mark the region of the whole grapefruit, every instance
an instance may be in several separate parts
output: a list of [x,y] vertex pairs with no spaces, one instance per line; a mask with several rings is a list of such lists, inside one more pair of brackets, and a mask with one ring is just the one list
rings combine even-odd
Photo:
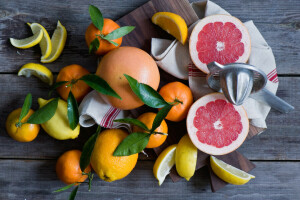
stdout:
[[129,84],[127,80],[124,75],[124,73],[136,79],[138,82],[146,84],[157,90],[160,80],[160,76],[158,68],[155,62],[151,56],[147,53],[139,48],[133,47],[121,47],[109,52],[109,53],[104,56],[99,64],[97,69],[96,74],[105,80],[118,94],[122,99],[118,99],[110,96],[102,95],[105,100],[115,107],[123,110],[127,110],[134,109],[143,105],[143,103],[134,93],[131,89]]

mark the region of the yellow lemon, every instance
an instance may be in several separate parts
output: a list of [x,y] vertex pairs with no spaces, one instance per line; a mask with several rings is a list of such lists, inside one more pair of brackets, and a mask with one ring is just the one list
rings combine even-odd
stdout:
[[182,17],[174,13],[168,12],[156,12],[152,17],[152,22],[157,25],[161,27],[162,29],[166,31],[173,36],[183,44],[185,44],[187,40],[188,34],[188,29],[186,23]]
[[193,176],[196,169],[197,155],[197,148],[194,146],[189,137],[188,134],[187,134],[182,137],[177,146],[175,156],[175,161],[176,169],[178,173],[181,177],[183,177],[188,181]]
[[170,172],[170,171],[175,164],[175,155],[177,144],[175,144],[168,147],[160,154],[156,160],[153,168],[153,172],[155,177],[159,182],[159,185],[161,185],[164,181],[166,177]]
[[41,30],[37,32],[32,36],[24,39],[18,39],[10,38],[10,42],[13,46],[18,48],[25,49],[32,47],[39,43],[43,37],[43,31]]
[[50,55],[46,58],[42,58],[41,61],[43,63],[50,63],[56,60],[61,54],[64,48],[67,36],[67,32],[64,26],[58,20],[57,26],[51,38],[52,50]]
[[91,163],[92,167],[97,174],[101,179],[105,181],[110,182],[121,179],[125,177],[132,171],[136,164],[138,158],[138,154],[134,154],[129,156],[113,156],[113,153],[119,144],[126,138],[128,134],[126,131],[119,129],[107,129],[100,133],[96,141],[92,154],[91,159]]
[[[68,103],[63,100],[59,99],[57,108],[55,113],[53,117],[49,120],[41,125],[45,132],[46,132],[52,137],[56,139],[61,140],[74,139],[78,137],[80,131],[80,127],[78,123],[77,127],[73,130],[71,129],[69,125],[67,113],[67,104]],[[38,98],[38,102],[40,106],[41,107],[42,107],[48,103],[51,99],[50,100],[46,100],[41,98]]]
[[52,50],[52,46],[50,38],[48,33],[46,29],[41,25],[37,23],[31,23],[33,24],[27,23],[30,27],[33,33],[34,34],[40,31],[41,29],[43,32],[43,37],[39,43],[41,50],[42,55],[41,60],[46,59],[50,54]]
[[26,64],[20,68],[19,73],[18,71],[18,76],[23,76],[30,77],[31,75],[35,76],[41,80],[49,85],[52,85],[53,83],[53,75],[51,71],[46,67],[40,64],[34,63],[28,63]]
[[213,156],[210,156],[210,164],[213,171],[219,178],[228,183],[236,185],[242,185],[246,183],[251,179],[255,178],[256,177],[245,172],[230,165],[229,165]]

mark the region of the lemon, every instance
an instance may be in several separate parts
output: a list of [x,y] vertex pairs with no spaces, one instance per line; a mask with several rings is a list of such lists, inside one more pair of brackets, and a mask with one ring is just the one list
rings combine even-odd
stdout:
[[29,77],[32,75],[37,77],[41,80],[49,85],[52,85],[53,83],[53,75],[51,71],[46,67],[40,64],[34,63],[28,63],[21,67],[21,68],[18,73],[18,76],[24,76]]
[[194,174],[196,169],[197,155],[197,148],[194,146],[189,137],[188,134],[187,134],[182,137],[177,146],[175,156],[175,161],[176,169],[178,173],[181,177],[183,177],[188,181]]
[[[56,139],[61,140],[74,139],[78,137],[80,131],[80,127],[78,123],[77,127],[73,130],[69,127],[69,125],[67,113],[67,102],[61,99],[59,99],[57,108],[55,113],[53,117],[49,120],[41,125],[45,132],[46,132],[52,137]],[[47,100],[40,98],[38,98],[38,103],[40,107],[42,107],[48,103],[48,102],[52,100]]]
[[41,25],[37,23],[31,23],[33,24],[27,23],[30,27],[33,33],[34,34],[40,31],[41,29],[43,32],[43,36],[40,42],[39,43],[41,49],[42,55],[41,60],[46,59],[50,54],[52,50],[52,46],[50,38],[48,33],[45,28]]
[[188,34],[188,29],[186,23],[182,17],[174,13],[168,12],[156,12],[152,17],[152,22],[157,25],[161,27],[162,29],[166,31],[173,36],[183,44],[185,44],[187,40]]
[[153,172],[155,177],[159,182],[159,185],[161,185],[164,181],[166,177],[170,172],[171,168],[175,165],[175,155],[177,144],[175,144],[168,147],[160,154],[156,160],[153,168]]
[[10,38],[10,42],[13,46],[18,48],[25,49],[32,47],[39,43],[43,37],[43,31],[41,30],[37,32],[32,36],[24,39],[18,39]]
[[43,63],[50,63],[54,61],[59,57],[62,52],[64,48],[67,36],[67,32],[64,26],[58,20],[57,26],[51,38],[52,49],[51,53],[48,58],[42,58],[41,61]]
[[246,183],[251,179],[255,178],[256,177],[245,172],[230,165],[229,165],[213,156],[210,156],[210,164],[213,171],[219,178],[228,183],[230,183],[236,185],[242,185]]

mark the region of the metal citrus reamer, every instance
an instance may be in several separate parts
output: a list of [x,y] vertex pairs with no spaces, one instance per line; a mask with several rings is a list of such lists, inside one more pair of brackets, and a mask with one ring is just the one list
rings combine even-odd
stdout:
[[265,88],[264,88],[267,82],[267,77],[265,73],[261,70],[251,65],[246,64],[242,63],[234,63],[223,65],[216,62],[212,62],[207,65],[210,72],[207,76],[207,82],[210,88],[216,91],[223,92],[225,96],[229,102],[235,105],[242,105],[245,100],[249,97],[266,104],[281,112],[286,113],[294,109],[294,107],[289,104],[278,97]]

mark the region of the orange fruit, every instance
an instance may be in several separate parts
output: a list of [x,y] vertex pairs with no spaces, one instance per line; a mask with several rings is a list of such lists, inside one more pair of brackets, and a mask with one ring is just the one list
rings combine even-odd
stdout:
[[[22,108],[18,108],[10,113],[7,118],[6,123],[6,130],[10,137],[11,137],[15,140],[21,142],[28,142],[32,141],[36,138],[38,134],[40,129],[40,125],[36,124],[22,124],[21,127],[17,127],[16,124],[19,120]],[[21,121],[21,122],[25,123],[28,119],[34,112],[31,108],[28,113]]]
[[57,91],[64,100],[67,100],[71,87],[66,85],[68,85],[73,82],[72,88],[72,92],[76,100],[79,102],[83,99],[86,94],[91,90],[89,86],[84,82],[80,80],[77,79],[79,79],[83,76],[89,74],[90,72],[81,66],[76,64],[72,64],[65,67],[61,69],[57,77],[56,82],[65,81],[69,81],[69,82],[57,88]]
[[[88,27],[85,33],[85,39],[88,47],[89,47],[91,42],[97,37],[98,37],[100,45],[99,44],[99,48],[95,52],[96,55],[103,55],[112,50],[119,47],[121,45],[122,41],[122,38],[123,37],[112,40],[112,41],[117,43],[118,45],[119,46],[114,46],[116,45],[112,44],[106,40],[101,39],[99,36],[95,36],[100,34],[100,30],[95,27],[93,23],[91,23]],[[104,22],[102,32],[103,35],[106,35],[119,28],[121,27],[117,24],[117,23],[110,19],[104,18]]]
[[165,101],[170,102],[175,102],[173,101],[178,100],[183,103],[177,103],[179,104],[173,106],[166,117],[166,119],[170,120],[171,121],[177,122],[181,121],[186,118],[189,110],[193,102],[193,98],[192,93],[189,87],[184,84],[180,82],[172,82],[165,85],[160,89],[159,94],[163,97]]
[[106,95],[102,95],[105,100],[115,107],[123,110],[127,110],[134,109],[143,105],[143,103],[134,93],[131,89],[129,84],[127,80],[123,74],[127,74],[135,79],[141,83],[147,84],[156,90],[158,87],[160,79],[160,76],[158,68],[154,60],[149,54],[142,50],[135,47],[120,47],[110,52],[104,56],[99,64],[97,69],[96,74],[108,82],[114,91],[116,91],[122,100]]
[[[147,148],[155,148],[163,144],[167,137],[167,135],[157,134],[152,134],[146,147]],[[156,116],[156,113],[148,112],[139,116],[137,119],[145,124],[148,128],[149,129],[153,128],[152,127],[153,122]],[[168,133],[168,128],[167,124],[164,119],[161,124],[155,131],[156,132]],[[133,132],[145,132],[144,130],[138,127],[134,126],[133,128]]]
[[94,170],[101,179],[105,181],[110,182],[121,179],[125,177],[132,171],[136,164],[138,158],[138,154],[134,154],[129,156],[113,156],[113,153],[117,147],[128,135],[126,131],[119,129],[107,129],[100,133],[97,139],[92,153],[91,160],[91,164]]
[[[89,177],[86,175],[82,175],[82,172],[80,168],[80,161],[81,151],[77,150],[69,150],[61,155],[58,159],[56,165],[56,173],[59,179],[66,184],[72,184],[78,182],[83,182]],[[91,166],[89,164],[88,167],[83,171],[88,174],[91,170]]]

